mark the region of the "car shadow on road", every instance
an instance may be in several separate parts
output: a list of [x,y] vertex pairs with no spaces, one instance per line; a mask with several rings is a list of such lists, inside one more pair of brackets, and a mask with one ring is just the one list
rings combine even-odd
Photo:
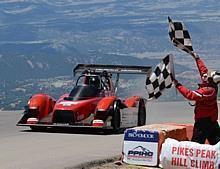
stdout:
[[41,133],[39,132],[44,133],[52,133],[69,134],[78,134],[95,135],[116,135],[123,134],[125,130],[126,129],[121,129],[117,131],[111,130],[96,129],[92,128],[43,128],[45,129],[40,128],[36,129],[38,128],[34,129],[19,130],[22,132],[29,132],[33,133],[36,132]]

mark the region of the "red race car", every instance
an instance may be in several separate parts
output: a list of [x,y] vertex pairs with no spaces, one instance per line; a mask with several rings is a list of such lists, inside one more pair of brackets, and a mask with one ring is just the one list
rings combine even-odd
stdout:
[[[54,127],[84,127],[108,129],[112,129],[116,131],[121,128],[125,128],[145,125],[146,117],[146,107],[145,109],[146,100],[138,96],[133,96],[123,99],[118,98],[116,94],[119,80],[119,74],[125,73],[126,74],[140,74],[149,75],[151,72],[151,67],[139,66],[109,65],[85,64],[79,64],[73,69],[74,76],[79,73],[81,74],[78,78],[74,87],[71,92],[63,95],[57,100],[46,94],[41,94],[43,93],[33,95],[29,100],[23,116],[16,125],[21,126],[28,126],[32,129],[42,129]],[[112,80],[112,74],[116,75],[115,83]]]

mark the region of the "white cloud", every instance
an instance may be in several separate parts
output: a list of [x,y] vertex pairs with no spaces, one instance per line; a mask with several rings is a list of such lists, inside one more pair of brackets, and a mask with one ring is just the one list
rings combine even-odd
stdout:
[[39,67],[37,68],[43,69],[43,63],[39,62],[38,62],[35,64]]
[[47,40],[38,40],[34,41],[1,41],[0,44],[17,44],[15,45],[24,44],[39,44],[46,43],[49,41]]
[[63,6],[78,5],[90,5],[100,3],[98,4],[102,3],[103,4],[111,2],[118,2],[115,0],[88,0],[90,1],[84,0],[85,1],[81,0],[64,0],[66,1],[62,0],[42,0],[42,2],[43,2],[50,5],[55,6]]
[[9,14],[17,14],[26,13],[31,11],[37,6],[31,5],[29,6],[24,8],[10,9],[4,10],[4,13]]
[[28,0],[1,0],[0,3],[0,4],[11,3],[25,2]]
[[27,60],[28,65],[33,69],[34,67],[34,65],[31,60]]

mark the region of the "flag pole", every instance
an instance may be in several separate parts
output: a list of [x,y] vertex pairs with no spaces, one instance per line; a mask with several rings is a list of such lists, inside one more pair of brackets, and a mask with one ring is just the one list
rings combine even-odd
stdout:
[[[171,73],[174,80],[175,78],[175,74],[174,61],[173,60],[174,58],[172,54],[170,54],[170,58],[171,68]],[[176,94],[177,96],[178,93],[177,88],[176,90],[175,88]]]
[[191,56],[195,56],[194,55],[193,51],[192,51],[185,46],[176,39],[174,38],[173,37],[172,42],[173,42],[177,44],[183,49],[187,51],[187,54],[188,52]]

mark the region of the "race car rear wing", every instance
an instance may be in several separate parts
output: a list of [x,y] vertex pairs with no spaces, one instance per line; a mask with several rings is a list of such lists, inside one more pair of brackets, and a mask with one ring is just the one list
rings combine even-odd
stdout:
[[91,72],[98,73],[102,73],[100,72],[107,71],[108,73],[125,74],[146,74],[144,75],[149,76],[152,70],[153,69],[149,66],[139,66],[121,65],[110,65],[92,64],[78,64],[73,70],[74,77],[77,73],[82,73],[82,72],[87,70]]

